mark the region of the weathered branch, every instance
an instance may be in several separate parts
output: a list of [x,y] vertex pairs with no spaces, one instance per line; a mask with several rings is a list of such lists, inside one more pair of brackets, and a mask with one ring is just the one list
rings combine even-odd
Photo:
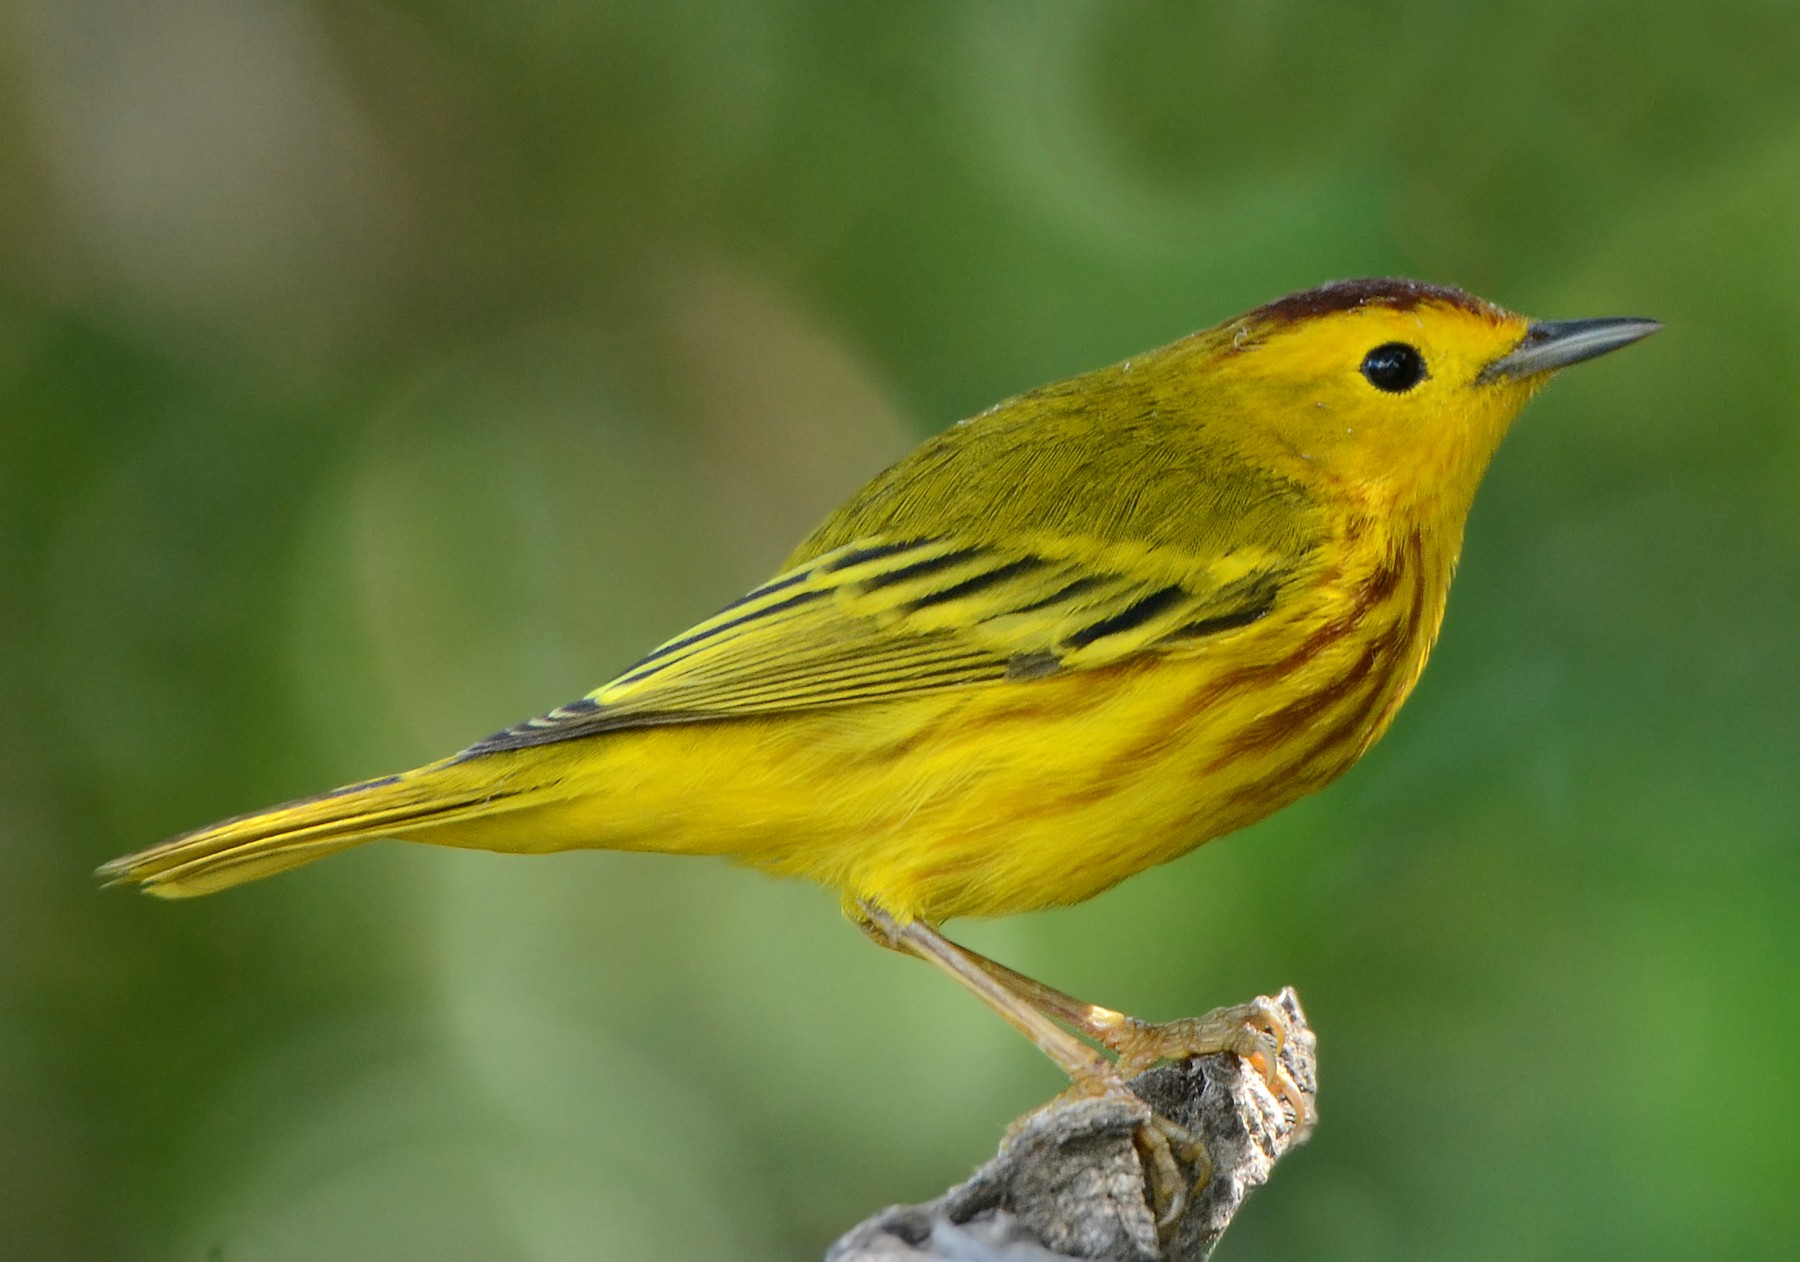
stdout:
[[[1238,1057],[1221,1053],[1151,1069],[1129,1083],[1140,1099],[1059,1099],[1020,1120],[996,1157],[969,1179],[930,1203],[890,1207],[859,1225],[832,1245],[825,1262],[1056,1262],[1068,1258],[1131,1262],[1203,1262],[1250,1191],[1268,1180],[1275,1161],[1310,1134],[1316,1088],[1315,1042],[1293,991],[1287,988],[1276,1000],[1291,1016],[1293,1032],[1280,1057],[1307,1102],[1308,1120],[1300,1126],[1258,1073]],[[1159,1238],[1133,1131],[1152,1111],[1184,1127],[1203,1142],[1214,1166],[1211,1179],[1193,1195],[1180,1219]]]

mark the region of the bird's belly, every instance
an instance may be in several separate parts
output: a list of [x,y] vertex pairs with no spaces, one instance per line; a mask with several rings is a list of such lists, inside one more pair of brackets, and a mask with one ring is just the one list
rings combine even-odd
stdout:
[[[931,759],[943,772],[872,782],[867,796],[873,828],[827,859],[828,871],[808,870],[812,856],[797,851],[801,870],[894,911],[935,921],[966,915],[997,915],[1082,901],[1145,869],[1180,856],[1204,842],[1250,824],[1331,780],[1354,760],[1361,743],[1321,758],[1284,741],[1265,750],[1235,750],[1233,738],[1253,729],[1260,715],[1256,704],[1195,706],[1212,673],[1182,672],[1165,665],[1102,689],[1073,690],[1068,706],[1009,706],[975,697],[936,726],[942,742]],[[878,815],[890,789],[914,805],[904,815]]]

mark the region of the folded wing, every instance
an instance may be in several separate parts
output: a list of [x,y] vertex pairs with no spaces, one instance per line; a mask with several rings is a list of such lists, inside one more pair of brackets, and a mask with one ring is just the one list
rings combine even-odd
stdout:
[[581,737],[620,728],[757,715],[890,700],[921,692],[988,682],[1027,681],[1061,671],[1098,668],[1152,652],[1177,651],[1258,620],[1274,608],[1295,561],[1292,557],[1231,558],[1209,568],[1174,567],[1153,557],[1096,563],[1070,547],[1031,549],[945,539],[897,540],[876,537],[840,547],[788,570],[657,649],[612,682],[569,705],[496,734],[465,751],[467,756]]

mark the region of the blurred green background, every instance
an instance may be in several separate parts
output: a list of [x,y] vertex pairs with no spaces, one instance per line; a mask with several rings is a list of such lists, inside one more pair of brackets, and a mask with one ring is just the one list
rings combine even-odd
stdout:
[[1394,731],[1346,781],[1256,829],[1071,910],[952,931],[1079,995],[1161,1018],[1298,985],[1323,1043],[1322,1128],[1233,1227],[1223,1258],[1791,1258],[1799,1232],[1800,950],[1800,9],[1786,3],[914,4],[220,0],[17,0],[0,14],[0,873],[0,1255],[23,1259],[803,1259],[880,1204],[932,1195],[990,1153],[1006,1121],[1059,1088],[1049,1064],[946,981],[862,942],[826,893],[699,861],[586,853],[526,860],[383,845],[225,896],[176,906],[93,888],[95,863],[209,819],[433,757],[578,694],[766,574],[822,512],[923,435],[1017,390],[1133,353],[1328,277],[1394,273],[1453,283],[1541,317],[1655,314],[1662,337],[1561,379],[1526,415],[1482,492],[1440,652]]

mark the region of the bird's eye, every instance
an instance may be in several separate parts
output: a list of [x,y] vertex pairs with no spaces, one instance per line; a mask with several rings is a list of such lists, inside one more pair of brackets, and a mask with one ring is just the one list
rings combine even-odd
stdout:
[[1420,351],[1407,343],[1393,342],[1378,346],[1367,353],[1361,362],[1361,372],[1372,385],[1386,392],[1402,393],[1411,389],[1426,375],[1426,365]]

